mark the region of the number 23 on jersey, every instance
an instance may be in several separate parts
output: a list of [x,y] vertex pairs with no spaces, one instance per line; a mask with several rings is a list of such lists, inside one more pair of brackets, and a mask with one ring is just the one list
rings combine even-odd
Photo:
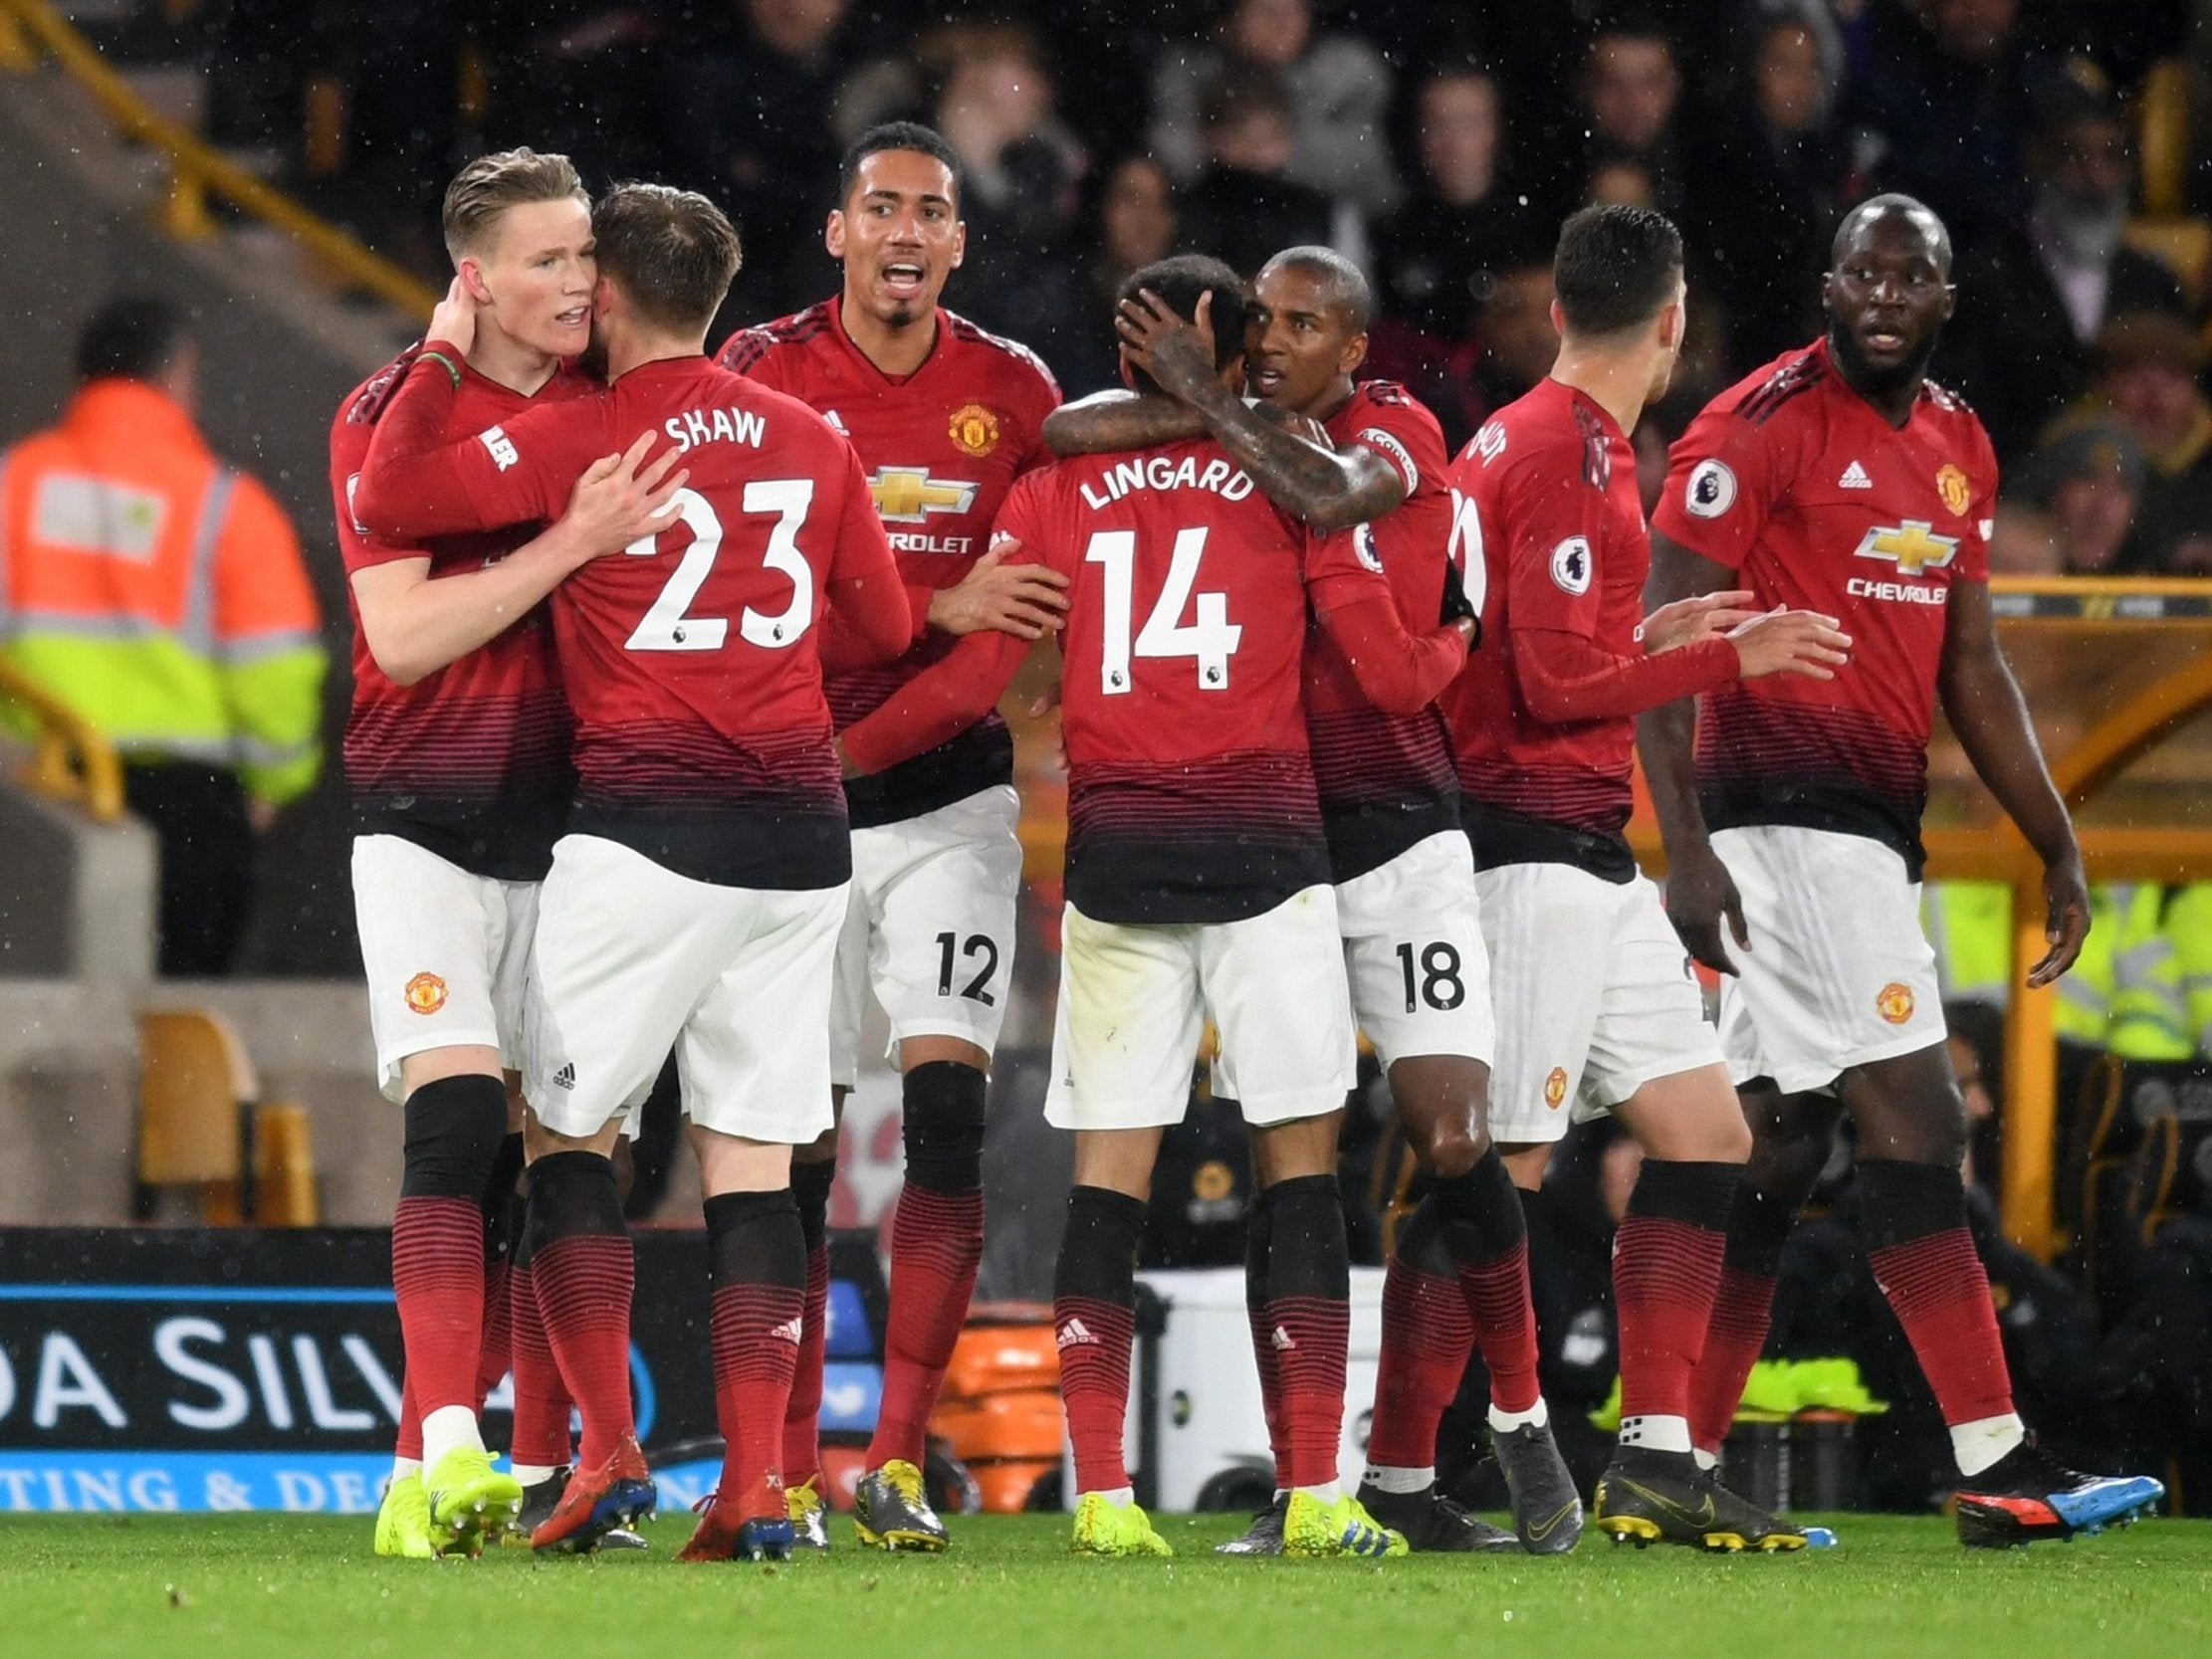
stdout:
[[[692,539],[665,585],[624,645],[631,651],[681,652],[718,650],[727,642],[729,622],[725,616],[689,614],[722,555],[725,529],[712,502],[688,487],[678,492],[669,505],[678,524],[690,530]],[[750,480],[743,486],[742,509],[748,515],[775,517],[762,559],[763,567],[788,578],[793,590],[783,609],[768,614],[748,604],[739,617],[739,635],[749,643],[767,650],[783,650],[796,643],[814,620],[814,580],[796,541],[813,501],[812,479]],[[661,531],[637,539],[624,548],[623,556],[655,556]]]

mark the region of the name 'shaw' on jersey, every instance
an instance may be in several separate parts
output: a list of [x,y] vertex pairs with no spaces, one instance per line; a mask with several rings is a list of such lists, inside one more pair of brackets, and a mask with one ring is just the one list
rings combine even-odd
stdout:
[[1924,384],[1903,429],[1894,428],[1838,373],[1825,340],[1777,359],[1714,398],[1675,445],[1655,527],[1684,547],[1733,570],[1760,609],[1781,605],[1831,614],[1854,640],[1851,670],[1827,682],[1783,675],[1725,685],[1707,696],[1699,723],[1696,769],[1706,820],[1714,828],[1776,822],[1870,835],[1898,849],[1918,878],[1927,749],[1952,583],[1985,580],[1998,473],[1981,422],[1957,397],[1931,382]]
[[[832,299],[803,311],[733,335],[718,356],[722,366],[801,400],[848,439],[858,456],[909,598],[918,637],[895,663],[829,675],[825,691],[838,731],[848,728],[954,647],[952,637],[923,628],[930,594],[959,583],[989,545],[990,530],[1016,477],[1047,458],[1041,442],[1042,421],[1059,402],[1058,387],[1034,354],[944,310],[937,311],[937,342],[920,368],[905,377],[886,376],[852,341],[841,321],[841,299]],[[1011,779],[1011,738],[995,711],[948,742],[871,776],[849,780],[845,788],[855,828],[902,821]]]

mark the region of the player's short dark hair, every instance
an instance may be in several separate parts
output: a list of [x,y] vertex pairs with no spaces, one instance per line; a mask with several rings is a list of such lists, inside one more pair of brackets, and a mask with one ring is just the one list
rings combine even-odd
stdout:
[[1917,198],[1899,192],[1888,192],[1867,199],[1846,214],[1832,240],[1830,255],[1832,264],[1841,264],[1850,243],[1873,221],[1893,215],[1907,217],[1921,230],[1929,245],[1931,256],[1939,271],[1947,278],[1952,268],[1953,250],[1948,230],[1939,216]]
[[740,267],[742,254],[738,232],[720,208],[701,194],[659,184],[628,182],[609,188],[594,210],[593,223],[599,269],[647,319],[672,329],[706,326],[721,304]]
[[449,255],[457,264],[464,254],[481,246],[486,234],[508,208],[533,202],[574,199],[589,207],[589,197],[575,168],[567,156],[521,147],[482,155],[461,169],[448,187],[442,207],[442,232]]
[[182,311],[170,302],[157,296],[120,296],[108,301],[82,325],[77,346],[76,367],[81,380],[114,377],[142,380],[156,379],[173,362],[190,335]]
[[1578,210],[1564,222],[1553,255],[1554,290],[1569,331],[1590,336],[1619,335],[1645,326],[1673,300],[1683,267],[1683,245],[1679,231],[1665,215],[1646,207],[1598,203]]
[[1300,245],[1279,252],[1266,262],[1268,267],[1282,267],[1320,279],[1329,289],[1331,303],[1345,313],[1352,334],[1366,332],[1374,311],[1373,289],[1358,266],[1331,248],[1318,245]]
[[[1117,296],[1117,304],[1138,299],[1141,291],[1150,291],[1181,317],[1194,317],[1200,299],[1211,291],[1210,320],[1215,340],[1215,360],[1217,371],[1241,356],[1244,349],[1248,301],[1244,283],[1230,267],[1217,258],[1199,255],[1178,255],[1141,268],[1125,280]],[[1157,386],[1140,370],[1133,370],[1142,389],[1158,390]]]
[[962,192],[962,170],[959,156],[948,141],[934,129],[920,122],[902,120],[880,123],[865,130],[847,149],[840,160],[836,204],[842,208],[849,200],[863,161],[873,154],[889,151],[911,151],[929,156],[945,165],[952,177],[954,206],[957,212]]

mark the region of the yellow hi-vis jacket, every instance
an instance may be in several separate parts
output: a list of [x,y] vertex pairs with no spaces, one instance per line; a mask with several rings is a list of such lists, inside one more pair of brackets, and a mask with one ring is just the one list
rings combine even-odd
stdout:
[[257,481],[220,463],[184,409],[151,384],[112,377],[84,385],[56,425],[0,453],[0,656],[80,715],[129,758],[187,758],[237,770],[252,795],[276,805],[310,788],[321,766],[321,689],[327,663],[316,602],[296,537],[282,512]]

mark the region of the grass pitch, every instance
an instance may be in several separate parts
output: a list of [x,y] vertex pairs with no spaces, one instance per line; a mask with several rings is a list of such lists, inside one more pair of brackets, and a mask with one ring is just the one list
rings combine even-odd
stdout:
[[512,1548],[478,1561],[408,1562],[372,1558],[369,1519],[244,1516],[0,1518],[0,1653],[9,1656],[342,1659],[369,1655],[561,1659],[577,1656],[882,1653],[892,1659],[1005,1659],[1099,1653],[1146,1659],[1169,1653],[1382,1659],[1461,1652],[1597,1659],[1802,1655],[1825,1659],[2131,1654],[2176,1659],[2212,1651],[2212,1523],[2156,1521],[2093,1540],[2004,1554],[1961,1551],[1946,1521],[1842,1517],[1842,1549],[1792,1557],[1712,1557],[1677,1550],[1614,1549],[1593,1532],[1568,1558],[1423,1556],[1384,1563],[1257,1561],[1213,1556],[1210,1547],[1239,1528],[1230,1517],[1163,1518],[1174,1561],[1080,1562],[1065,1556],[1066,1524],[1059,1517],[960,1518],[950,1555],[886,1556],[851,1546],[849,1520],[834,1517],[835,1551],[780,1566],[686,1566],[673,1560],[690,1519],[672,1515],[651,1529],[651,1554],[544,1561]]

